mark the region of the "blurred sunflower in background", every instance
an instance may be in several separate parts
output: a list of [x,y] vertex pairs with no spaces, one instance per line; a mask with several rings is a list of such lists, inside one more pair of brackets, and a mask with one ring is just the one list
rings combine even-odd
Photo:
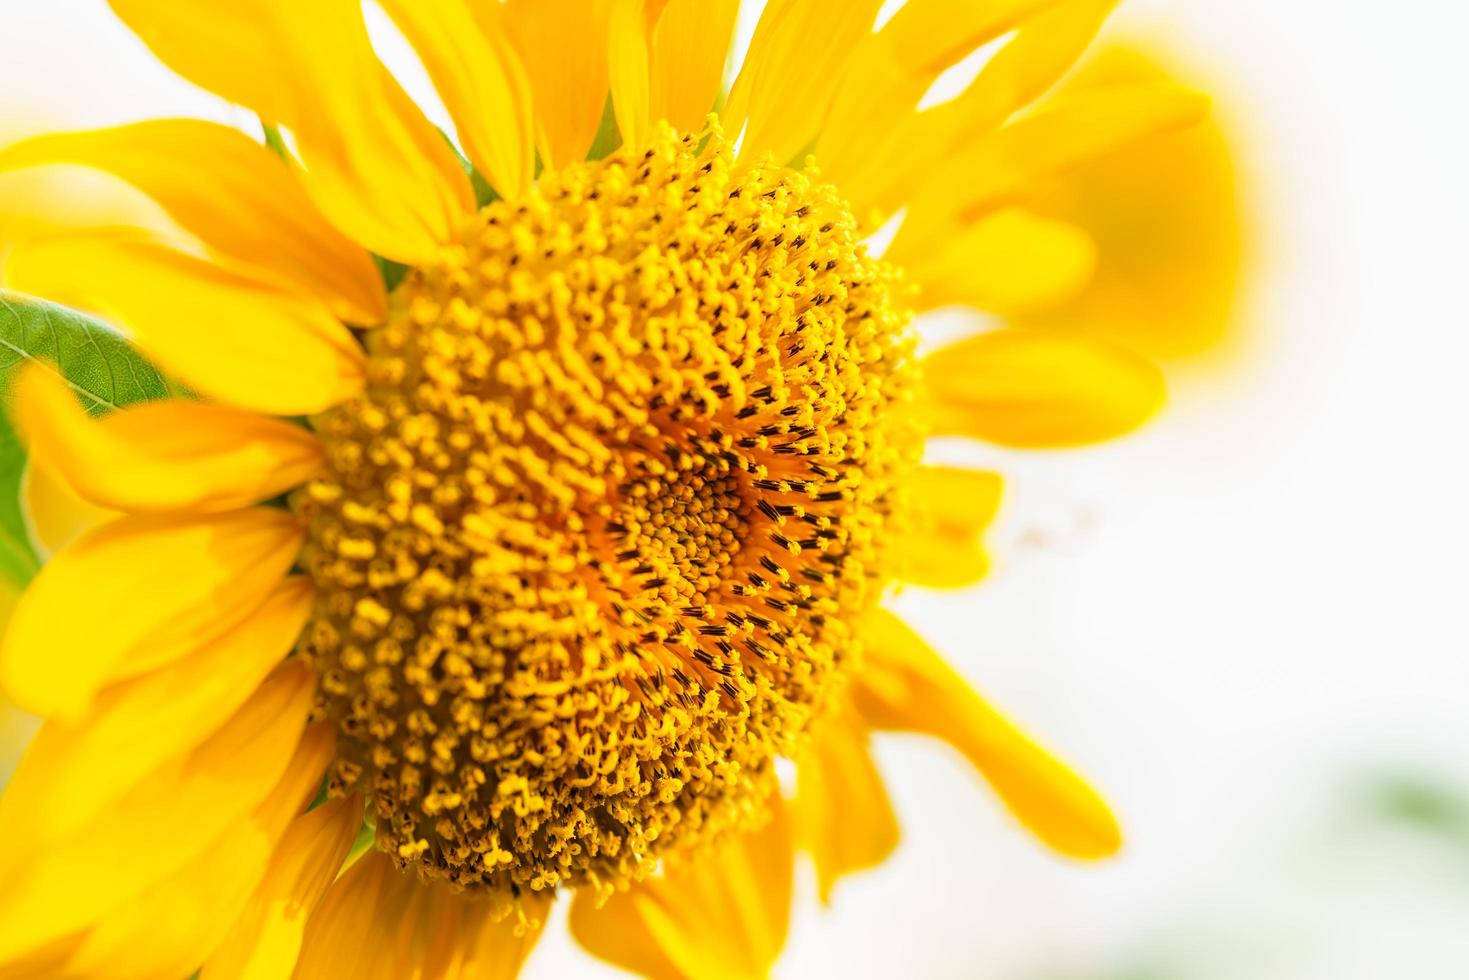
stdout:
[[[18,602],[0,650],[0,682],[14,702],[46,719],[1,798],[1,976],[513,977],[533,946],[556,895],[572,896],[571,931],[594,954],[648,976],[764,975],[781,951],[797,852],[814,860],[821,888],[887,857],[899,833],[867,746],[871,729],[918,731],[947,740],[971,760],[1022,824],[1063,855],[1099,859],[1121,844],[1115,819],[1094,792],[989,706],[881,601],[899,584],[963,587],[987,571],[979,538],[1000,504],[997,474],[922,463],[926,438],[950,434],[1021,448],[1083,445],[1133,430],[1162,403],[1161,372],[1098,323],[1126,203],[1112,199],[1106,162],[1199,125],[1206,100],[1152,71],[1085,74],[1033,107],[1080,59],[1115,3],[1095,0],[909,0],[876,29],[877,1],[771,0],[728,92],[722,84],[738,6],[733,0],[382,0],[419,55],[455,125],[452,140],[431,126],[374,54],[357,0],[111,1],[113,9],[168,66],[265,121],[264,138],[187,118],[41,137],[0,150],[0,169],[77,164],[111,173],[157,202],[169,224],[73,223],[4,241],[7,286],[103,316],[136,350],[63,306],[5,296],[18,508],[44,563]],[[919,357],[914,316],[954,304],[1016,320]],[[958,98],[919,109],[939,75],[990,43],[1003,42]],[[795,760],[795,784],[781,787],[777,760]]]

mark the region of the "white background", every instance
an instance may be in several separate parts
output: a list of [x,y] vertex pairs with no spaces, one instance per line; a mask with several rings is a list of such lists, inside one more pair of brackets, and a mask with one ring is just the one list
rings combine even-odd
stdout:
[[[1259,236],[1241,325],[1249,342],[1231,362],[1175,376],[1172,414],[1137,438],[1101,450],[1005,459],[1013,491],[994,540],[996,575],[970,594],[904,597],[904,609],[979,685],[1103,786],[1126,821],[1130,844],[1119,861],[1094,869],[1052,859],[1011,828],[980,783],[938,744],[884,737],[878,751],[905,827],[905,842],[889,866],[840,886],[831,909],[818,910],[809,880],[780,975],[1041,978],[1444,978],[1469,976],[1469,846],[1374,817],[1369,786],[1380,772],[1411,773],[1449,792],[1469,789],[1469,482],[1466,478],[1469,238],[1469,75],[1464,66],[1469,13],[1457,0],[1131,0],[1115,23],[1123,33],[1165,35],[1196,68],[1236,138]],[[95,0],[0,0],[0,130],[108,123],[167,113],[233,117],[159,68]],[[603,974],[554,927],[530,964],[532,977]]]

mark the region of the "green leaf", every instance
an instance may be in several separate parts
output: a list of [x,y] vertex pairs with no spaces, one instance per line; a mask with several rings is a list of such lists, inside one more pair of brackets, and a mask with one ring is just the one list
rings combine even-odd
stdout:
[[[131,403],[164,397],[178,392],[118,334],[100,321],[53,303],[0,291],[0,401],[8,402],[14,369],[28,360],[39,360],[58,370],[90,413],[99,415]],[[6,413],[0,413],[0,577],[22,587],[37,571],[40,562],[31,546],[20,505],[19,490],[26,454]]]

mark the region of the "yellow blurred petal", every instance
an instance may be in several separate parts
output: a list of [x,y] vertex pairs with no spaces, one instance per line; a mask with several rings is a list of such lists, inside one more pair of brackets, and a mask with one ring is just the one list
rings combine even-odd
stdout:
[[998,474],[952,467],[922,466],[913,474],[910,518],[893,544],[898,579],[930,588],[963,588],[981,580],[989,571],[989,560],[979,537],[998,512],[1003,486]]
[[75,165],[56,165],[0,172],[0,257],[14,243],[61,234],[93,231],[99,227],[137,227],[175,236],[188,234],[157,203],[121,179],[99,170]]
[[848,63],[863,38],[871,32],[881,0],[771,0],[762,13],[741,71],[735,81],[722,115],[726,133],[732,138],[744,131],[740,154],[753,159],[769,152],[777,164],[787,163],[811,143],[819,133]]
[[46,469],[36,467],[28,460],[22,475],[20,490],[20,504],[32,545],[43,561],[87,531],[119,516],[118,512],[97,506],[79,495],[68,483]]
[[303,532],[292,515],[279,509],[258,508],[197,517],[127,516],[88,532],[52,557],[22,595],[0,646],[0,681],[13,701],[39,715],[77,718],[106,680],[134,675],[187,656],[257,609],[278,585],[297,555]]
[[484,18],[496,11],[518,54],[532,87],[537,144],[544,165],[550,169],[583,159],[594,141],[607,99],[610,0],[511,0],[501,5],[484,4],[476,9]]
[[978,540],[948,540],[928,534],[905,534],[895,546],[894,564],[897,580],[932,589],[949,590],[966,588],[983,580],[990,572],[990,557]]
[[[1086,290],[1071,303],[1026,319],[1027,323],[1085,331],[1160,358],[1186,357],[1214,350],[1228,337],[1239,291],[1246,233],[1232,147],[1215,114],[1191,126],[1140,141],[1029,190],[1025,204],[1042,214],[1080,225],[1098,244],[1101,265]],[[1102,87],[1128,82],[1168,80],[1176,75],[1146,48],[1120,44],[1103,52],[1068,85],[1072,88]]]
[[516,56],[490,18],[476,18],[467,0],[383,0],[383,5],[419,54],[455,125],[459,139],[467,155],[485,175],[502,197],[513,198],[528,188],[534,176],[534,135],[529,84]]
[[306,922],[337,874],[357,836],[363,819],[362,798],[350,796],[328,802],[295,819],[270,857],[269,863],[252,897],[203,966],[199,980],[275,980],[292,974],[300,948]]
[[921,255],[924,245],[971,222],[989,210],[1011,201],[1040,179],[1050,177],[1156,134],[1187,126],[1202,118],[1208,107],[1208,98],[1178,86],[1155,83],[1135,83],[1085,91],[1050,103],[1047,108],[968,143],[949,154],[944,161],[923,174],[890,255]]
[[936,351],[922,361],[924,381],[930,400],[934,433],[963,435],[1007,446],[1037,448],[1082,445],[1115,437],[1137,428],[1156,413],[1166,397],[1162,373],[1148,360],[1101,341],[1056,332],[1006,329],[974,336]]
[[652,118],[666,120],[681,133],[701,130],[721,90],[725,63],[739,5],[738,0],[667,0],[652,30],[650,45],[649,92]]
[[12,415],[29,449],[31,465],[56,471],[69,486],[100,507],[133,512],[214,511],[240,508],[269,498],[306,481],[321,465],[324,449],[306,428],[233,408],[181,400],[158,401],[127,407],[95,420],[83,410],[65,381],[49,367],[36,363],[25,367],[17,380]]
[[268,271],[285,284],[326,301],[341,319],[369,325],[386,317],[386,296],[380,276],[368,253],[337,232],[313,205],[289,167],[271,151],[234,128],[194,119],[159,119],[108,129],[40,136],[0,152],[0,171],[49,163],[76,163],[116,175],[158,202],[180,226],[223,255]]
[[35,737],[0,800],[0,825],[12,825],[44,815],[47,836],[67,836],[89,821],[104,817],[107,806],[168,760],[198,745],[244,703],[274,667],[290,652],[311,610],[312,594],[310,583],[298,578],[284,584],[248,619],[199,651],[166,668],[103,689],[83,721],[73,725],[53,720],[46,722]]
[[709,847],[668,862],[662,872],[613,895],[602,909],[595,908],[595,898],[581,890],[573,898],[570,925],[574,937],[587,951],[618,966],[657,977],[701,977],[713,975],[724,977],[765,977],[778,957],[786,937],[790,907],[794,841],[790,818],[778,797],[771,800],[772,819],[757,831],[731,834]]
[[[866,93],[866,99],[881,106],[886,126],[873,126],[865,139],[857,128],[862,122],[857,105],[851,106],[844,153],[832,173],[861,217],[874,210],[880,221],[911,197],[957,148],[994,129],[1056,82],[1084,51],[1117,0],[1051,0],[1041,3],[1011,0],[993,5],[940,0],[934,3],[906,3],[878,36],[890,40],[886,46],[871,45],[878,54],[872,72],[887,88]],[[949,39],[988,42],[1018,22],[1020,27],[983,67],[969,87],[956,98],[932,108],[895,115],[895,102],[913,110],[914,74],[931,82],[936,64],[946,67],[956,52]],[[934,27],[946,21],[963,26],[962,32]],[[840,133],[833,136],[833,152],[841,152]]]
[[613,107],[624,145],[636,148],[643,145],[650,139],[652,122],[650,97],[649,52],[647,30],[647,0],[612,0],[609,20],[609,83]]
[[178,871],[261,802],[287,771],[314,699],[315,674],[299,662],[280,667],[218,731],[195,750],[165,765],[80,831],[61,840],[45,840],[45,814],[13,812],[27,825],[0,827],[11,848],[0,854],[0,872],[7,887],[0,891],[0,917],[7,925],[0,933],[0,965],[72,933]]
[[943,242],[925,244],[925,254],[906,261],[900,256],[890,256],[921,289],[919,308],[925,310],[948,305],[964,305],[999,314],[1017,314],[1055,306],[1071,298],[1089,282],[1097,263],[1097,250],[1087,233],[1065,222],[1043,219],[1020,209],[1011,208],[993,212]]
[[793,810],[799,843],[814,859],[822,902],[829,902],[834,885],[842,876],[881,864],[899,843],[900,830],[881,777],[870,755],[868,731],[849,706],[842,711],[816,720],[797,760],[797,785]]
[[819,138],[818,153],[824,176],[843,188],[846,180],[864,171],[877,145],[883,146],[903,118],[911,114],[941,72],[1058,0],[994,0],[985,4],[968,0],[908,0],[879,31],[863,39],[845,73]]
[[373,252],[411,265],[429,261],[449,241],[459,219],[474,209],[473,193],[452,149],[375,57],[357,0],[238,0],[226,5],[189,0],[109,0],[113,9],[162,61],[186,78],[291,130],[304,170],[302,180],[315,203],[339,229]]
[[96,313],[127,332],[144,352],[198,393],[244,408],[277,415],[313,414],[344,400],[360,388],[365,367],[362,351],[345,327],[321,303],[290,294],[260,280],[131,234],[116,233],[27,243],[13,250],[5,267],[11,284],[17,289]]
[[264,875],[285,829],[318,789],[334,745],[332,722],[322,722],[307,730],[282,777],[252,813],[235,823],[180,869],[100,918],[69,957],[63,971],[66,976],[112,980],[138,980],[189,976],[220,941],[243,910]]
[[1099,859],[1115,853],[1121,845],[1121,831],[1105,802],[1074,773],[995,711],[909,627],[890,613],[880,610],[868,615],[862,626],[866,654],[853,691],[861,715],[874,727],[917,732],[943,739],[961,751],[996,791],[1012,814],[1044,843],[1060,853],[1080,859]]
[[333,883],[308,922],[294,976],[298,980],[336,980],[343,977],[365,980],[512,980],[539,937],[550,902],[549,896],[525,896],[521,899],[531,920],[523,922],[515,912],[496,923],[494,902],[473,894],[454,894],[446,885],[422,882],[414,874],[397,871],[387,854],[374,849],[363,856]]
[[1003,494],[1003,479],[998,473],[957,467],[926,465],[917,468],[909,479],[913,504],[920,520],[937,534],[957,537],[972,536],[980,533],[992,523],[999,510]]

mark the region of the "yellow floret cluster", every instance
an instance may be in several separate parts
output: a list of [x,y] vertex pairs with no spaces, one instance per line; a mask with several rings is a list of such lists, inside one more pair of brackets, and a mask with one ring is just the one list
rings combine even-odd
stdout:
[[303,563],[318,587],[319,603],[300,650],[321,676],[320,710],[340,726],[335,788],[365,793],[380,847],[429,876],[510,893],[585,884],[606,890],[643,875],[663,853],[755,819],[775,782],[774,768],[857,651],[850,624],[890,579],[879,544],[919,450],[913,410],[915,370],[904,288],[890,269],[867,255],[843,201],[810,174],[768,165],[736,167],[719,133],[680,137],[666,131],[652,145],[544,175],[524,199],[487,205],[436,264],[413,270],[393,295],[393,316],[368,334],[369,380],[362,396],[313,420],[328,450],[328,472],[292,499],[311,529]]

